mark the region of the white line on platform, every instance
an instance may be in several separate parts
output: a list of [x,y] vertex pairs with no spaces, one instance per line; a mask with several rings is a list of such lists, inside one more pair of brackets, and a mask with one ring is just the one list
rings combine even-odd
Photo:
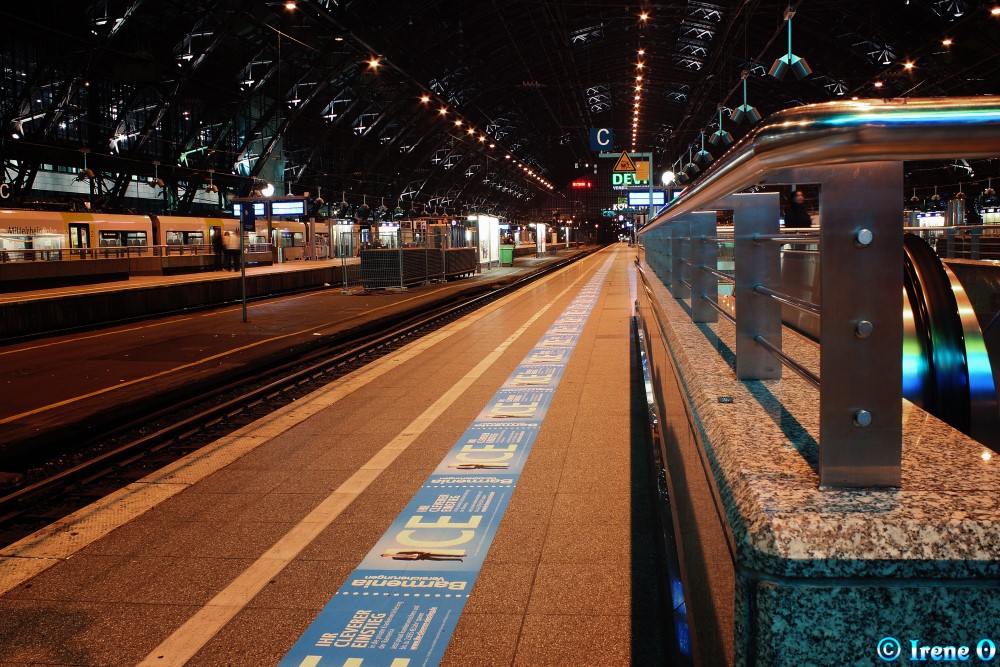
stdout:
[[[140,663],[138,667],[180,667],[195,655],[215,634],[250,602],[252,598],[324,530],[413,442],[472,386],[529,327],[588,274],[583,274],[542,307],[502,343],[488,354],[462,378],[446,391],[429,407],[406,427],[263,555],[157,647]],[[480,320],[481,314],[474,314],[462,319]]]

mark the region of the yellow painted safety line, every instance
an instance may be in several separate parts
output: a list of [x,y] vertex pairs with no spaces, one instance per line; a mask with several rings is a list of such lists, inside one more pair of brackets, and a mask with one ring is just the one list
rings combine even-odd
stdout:
[[142,326],[106,332],[56,341],[10,350],[0,352],[0,356],[20,353],[60,345],[74,343],[84,340],[108,336],[151,328],[173,323],[185,321],[195,317],[186,317]]
[[341,514],[384,471],[429,427],[457,401],[536,321],[588,274],[584,273],[536,312],[495,349],[491,351],[465,375],[441,395],[436,401],[417,417],[243,572],[147,655],[137,667],[182,667],[234,617],[307,546]]
[[[360,314],[345,319],[332,321],[320,324],[301,330],[265,339],[213,355],[150,375],[123,382],[88,393],[0,419],[0,425],[47,411],[59,407],[104,394],[126,387],[161,377],[171,373],[193,367],[249,349],[286,338],[302,335],[309,332],[362,317],[364,315]],[[399,305],[407,301],[435,293],[431,292],[366,311],[365,315],[375,311]]]

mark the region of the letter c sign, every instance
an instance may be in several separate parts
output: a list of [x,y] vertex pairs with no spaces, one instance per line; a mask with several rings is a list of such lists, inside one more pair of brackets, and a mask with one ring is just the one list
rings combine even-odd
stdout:
[[10,183],[0,183],[0,199],[8,199],[11,193],[10,190]]
[[613,133],[611,128],[590,128],[590,147],[593,152],[609,152],[614,150]]

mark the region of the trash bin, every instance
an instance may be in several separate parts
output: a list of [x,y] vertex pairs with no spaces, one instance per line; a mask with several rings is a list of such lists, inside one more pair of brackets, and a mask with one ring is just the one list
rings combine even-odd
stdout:
[[500,245],[500,266],[513,266],[513,260],[514,246],[506,245]]

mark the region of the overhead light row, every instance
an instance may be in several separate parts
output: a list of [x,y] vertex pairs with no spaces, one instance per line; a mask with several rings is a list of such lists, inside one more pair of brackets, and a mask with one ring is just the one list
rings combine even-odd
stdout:
[[[455,117],[451,121],[457,131],[464,126],[467,135],[470,140],[477,139],[479,143],[486,145],[489,140],[487,148],[492,149],[496,147],[496,143],[489,138],[486,134],[479,132],[477,138],[477,132],[475,127],[465,121],[454,113]],[[551,190],[555,187],[550,182],[525,164],[523,165],[508,152],[506,159],[513,160],[516,166],[522,167],[526,176],[535,180],[541,185],[547,189]],[[442,104],[438,109],[438,114],[442,119],[446,119],[452,112],[449,111],[448,107]],[[431,95],[425,93],[419,98],[421,103],[426,105],[430,105],[432,101]]]
[[636,64],[636,69],[634,93],[631,151],[636,151],[640,117],[641,105],[644,77],[644,64],[643,57],[645,54],[645,50],[641,48],[638,51],[638,58]]
[[[632,134],[631,137],[631,152],[636,152],[641,112],[641,107],[642,95],[644,87],[644,77],[648,77],[648,70],[645,69],[645,57],[646,53],[645,49],[640,46],[637,50],[637,57],[635,67],[635,80],[633,100]],[[640,23],[640,28],[645,26],[649,20],[650,16],[649,11],[643,10],[638,16]]]

